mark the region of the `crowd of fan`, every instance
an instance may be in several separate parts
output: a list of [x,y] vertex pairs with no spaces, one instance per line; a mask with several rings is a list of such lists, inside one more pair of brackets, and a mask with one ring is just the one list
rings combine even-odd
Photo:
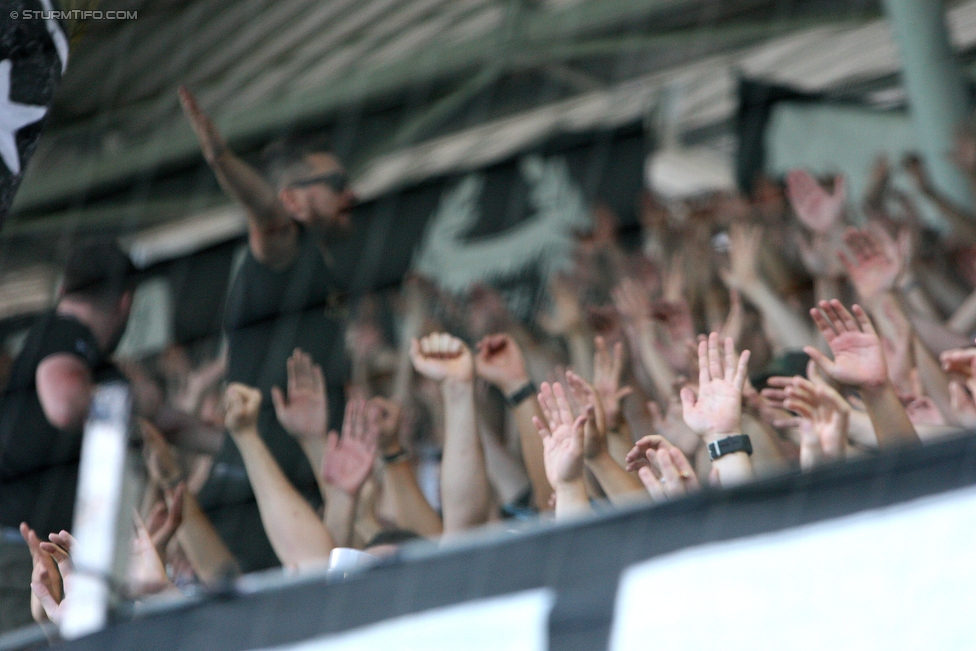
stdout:
[[[420,277],[407,280],[399,292],[362,298],[345,336],[353,370],[341,433],[327,430],[329,407],[322,369],[301,349],[288,359],[287,386],[272,390],[273,408],[282,427],[298,440],[317,476],[325,510],[318,512],[290,483],[258,432],[259,390],[234,382],[224,388],[222,359],[192,369],[181,350],[170,350],[159,363],[167,385],[157,388],[170,407],[226,431],[240,450],[268,538],[283,567],[299,570],[325,566],[334,547],[352,547],[386,558],[408,539],[444,539],[498,520],[532,512],[562,520],[612,505],[673,500],[709,485],[718,488],[865,455],[890,446],[918,444],[976,426],[976,348],[967,347],[976,325],[976,222],[934,191],[917,159],[904,161],[923,194],[941,209],[949,228],[940,235],[926,226],[909,197],[890,186],[888,162],[878,160],[867,196],[859,203],[847,197],[842,176],[822,182],[798,169],[782,183],[760,178],[752,196],[721,194],[676,204],[645,197],[640,208],[643,247],[636,251],[621,246],[613,213],[597,207],[592,232],[581,236],[571,271],[551,280],[546,304],[532,324],[513,318],[499,292],[484,286],[463,297],[447,295]],[[176,449],[146,419],[140,422],[150,483],[137,517],[130,588],[134,597],[220,582],[235,573],[235,560],[194,498],[210,469],[210,456]],[[32,610],[37,621],[58,621],[70,584],[72,539],[68,531],[37,533],[22,525],[34,562]],[[957,161],[976,187],[976,139],[961,137]],[[418,479],[417,462],[431,463],[430,449],[439,450],[439,492]],[[738,441],[728,452],[720,442]]]

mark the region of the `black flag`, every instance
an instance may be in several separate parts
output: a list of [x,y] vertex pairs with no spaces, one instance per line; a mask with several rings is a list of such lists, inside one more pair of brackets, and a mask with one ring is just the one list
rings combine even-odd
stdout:
[[48,108],[53,99],[57,85],[67,64],[68,44],[62,25],[56,18],[57,5],[53,4],[54,0],[3,0],[0,4],[0,106],[0,228],[3,225],[28,161],[37,145]]
[[590,211],[596,202],[610,207],[623,227],[637,223],[636,209],[643,186],[645,159],[648,149],[642,121],[616,127],[553,134],[542,142],[531,143],[503,159],[479,169],[446,173],[385,194],[359,205],[355,219],[365,225],[344,244],[334,248],[339,267],[354,276],[348,282],[353,293],[394,285],[411,269],[432,279],[445,290],[460,293],[479,284],[490,284],[501,292],[513,314],[528,321],[542,300],[545,277],[569,262],[575,246],[574,232],[587,232],[592,226]]

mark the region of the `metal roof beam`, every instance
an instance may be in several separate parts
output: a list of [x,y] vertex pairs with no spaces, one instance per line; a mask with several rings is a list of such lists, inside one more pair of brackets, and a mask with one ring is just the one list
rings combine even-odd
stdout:
[[[286,125],[307,124],[321,120],[337,109],[399,91],[408,86],[460,74],[483,63],[497,59],[496,40],[487,35],[456,44],[429,48],[419,64],[414,58],[355,72],[318,89],[273,100],[259,108],[250,106],[232,113],[217,113],[217,121],[231,143],[251,142]],[[44,134],[50,144],[35,160],[17,198],[17,211],[35,210],[95,188],[118,186],[130,178],[153,172],[161,167],[185,164],[199,156],[197,145],[188,126],[180,118],[165,122],[147,138],[122,144],[113,154],[89,155],[83,160],[62,160],[57,150],[59,138],[72,136],[70,129]],[[521,34],[543,34],[543,23],[554,23],[553,31],[559,37],[676,7],[680,0],[604,0],[598,10],[589,3],[567,9],[575,18],[558,17],[564,12],[537,11],[525,14]],[[568,44],[529,38],[523,41],[523,53],[514,58],[520,65],[531,65],[619,51],[623,48],[669,47],[699,37],[700,33],[693,29],[676,33]],[[731,42],[748,37],[757,37],[809,26],[808,20],[798,24],[778,20],[774,25],[764,24],[717,26],[709,31],[710,41],[725,39]],[[176,113],[175,92],[168,101]],[[77,137],[87,133],[79,126],[74,130]],[[591,13],[581,13],[587,7]]]

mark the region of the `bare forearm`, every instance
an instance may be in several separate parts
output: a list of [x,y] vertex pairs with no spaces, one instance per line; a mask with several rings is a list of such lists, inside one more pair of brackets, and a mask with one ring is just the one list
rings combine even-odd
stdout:
[[543,445],[532,419],[536,417],[543,418],[536,396],[532,396],[522,402],[512,410],[521,445],[523,461],[532,486],[533,494],[536,507],[539,511],[549,510],[550,500],[553,490],[549,483],[545,473]]
[[326,528],[307,502],[289,482],[255,430],[234,437],[243,458],[250,482],[254,491],[263,525],[273,548],[283,565],[290,567],[298,567],[304,564],[326,561],[334,543]]
[[814,280],[814,289],[815,299],[817,303],[822,300],[830,300],[840,298],[841,286],[839,279],[833,277],[821,276],[817,276]]
[[877,438],[878,444],[880,448],[909,443],[918,443],[920,440],[892,384],[888,382],[878,387],[861,387],[860,393]]
[[395,514],[397,527],[410,530],[428,538],[437,537],[443,533],[444,527],[440,517],[425,498],[418,484],[412,467],[408,459],[403,458],[386,466],[383,478],[384,492],[391,501]]
[[635,326],[638,343],[638,355],[645,369],[651,378],[658,396],[663,399],[671,396],[675,379],[674,371],[663,355],[657,350],[653,324],[648,320],[644,320]]
[[953,331],[963,335],[967,334],[976,327],[976,291],[973,291],[952,315],[947,322],[947,327]]
[[[754,472],[752,462],[748,454],[744,452],[735,452],[723,456],[711,462],[712,469],[717,469],[721,486],[728,487],[751,481],[754,477]],[[705,445],[736,434],[734,432],[729,434],[711,434],[704,437]]]
[[616,462],[608,453],[604,453],[591,460],[587,460],[586,465],[591,471],[610,500],[616,504],[628,504],[649,497],[640,480],[629,473]]
[[183,520],[177,531],[177,539],[199,579],[205,584],[212,585],[240,573],[238,564],[209,519],[200,507],[194,495],[187,491],[183,498]]
[[855,443],[864,447],[874,449],[878,449],[878,440],[874,430],[873,424],[869,417],[865,412],[858,410],[852,410],[850,414],[849,429],[849,438]]
[[969,339],[947,328],[941,324],[926,318],[915,312],[909,312],[907,315],[917,335],[927,348],[936,354],[940,354],[948,349],[967,347],[970,343]]
[[445,436],[441,487],[445,534],[455,533],[483,523],[487,520],[489,508],[489,490],[483,450],[476,426],[473,381],[454,381],[449,379],[444,381],[441,388],[444,402]]
[[782,347],[786,350],[798,350],[807,345],[815,345],[815,339],[812,332],[805,319],[798,314],[783,302],[769,287],[766,283],[759,281],[740,289],[743,294],[759,311],[779,340]]
[[479,428],[486,468],[490,483],[499,499],[503,505],[512,503],[519,499],[529,488],[530,482],[522,465],[511,456],[502,446],[495,434],[483,422]]
[[323,500],[327,500],[327,494],[330,488],[328,484],[324,479],[322,475],[323,462],[325,453],[325,438],[299,438],[299,444],[309,462],[315,476],[318,488]]
[[976,234],[973,229],[972,223],[972,216],[957,206],[931,186],[923,186],[922,191],[940,210],[952,227],[954,243],[958,246],[968,246],[976,243]]
[[276,191],[257,171],[226,148],[217,159],[210,164],[221,186],[227,194],[249,211],[249,217],[261,227],[272,225],[284,219],[290,220],[290,216],[278,198]]
[[591,510],[584,482],[581,479],[575,482],[558,484],[554,490],[556,496],[555,519],[560,520],[571,518],[587,513]]
[[170,443],[184,450],[208,454],[216,454],[222,447],[225,433],[223,429],[205,425],[197,418],[168,406],[163,405],[153,422]]
[[328,486],[325,497],[325,506],[324,523],[336,546],[348,547],[352,538],[353,527],[355,516],[357,496],[351,495],[336,487]]
[[926,393],[932,400],[949,424],[958,424],[951,403],[948,377],[942,372],[940,363],[916,336],[913,348],[915,363],[921,383]]
[[634,446],[634,440],[629,427],[625,421],[615,430],[609,430],[607,433],[607,445],[610,456],[615,461],[622,467],[626,467],[626,456]]
[[592,336],[581,328],[567,333],[566,338],[569,351],[571,366],[585,378],[592,379],[593,375],[593,368],[592,361],[593,357],[592,342]]

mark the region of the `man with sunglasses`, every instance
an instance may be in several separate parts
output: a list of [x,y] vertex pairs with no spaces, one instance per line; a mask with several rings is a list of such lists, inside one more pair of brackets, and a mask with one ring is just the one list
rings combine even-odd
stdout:
[[[352,232],[351,211],[355,201],[339,159],[309,141],[279,141],[264,152],[265,173],[264,177],[228,149],[216,127],[185,88],[180,88],[180,101],[199,141],[204,156],[226,193],[247,211],[249,251],[231,283],[223,320],[229,346],[227,379],[259,388],[263,395],[259,427],[267,445],[293,484],[313,503],[320,501],[314,472],[297,442],[277,422],[270,393],[272,387],[287,387],[287,360],[295,348],[302,348],[324,369],[332,427],[337,428],[344,406],[343,387],[349,372],[344,350],[345,302],[339,279],[330,259],[329,246]],[[264,533],[239,452],[228,438],[199,499],[246,572],[276,565],[276,558]]]

